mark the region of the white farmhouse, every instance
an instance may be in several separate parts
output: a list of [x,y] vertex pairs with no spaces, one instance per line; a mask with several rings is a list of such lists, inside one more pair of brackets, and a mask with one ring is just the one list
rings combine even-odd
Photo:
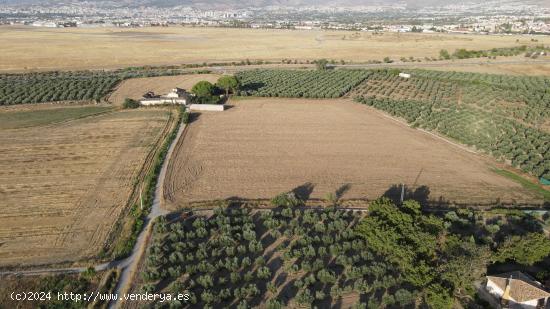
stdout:
[[541,284],[528,276],[518,271],[514,272],[493,276],[487,276],[487,280],[485,288],[491,295],[497,299],[500,304],[501,308],[516,308],[520,309],[527,308],[531,309],[546,308],[547,305],[550,305],[550,293],[545,290]]
[[190,96],[184,89],[178,88],[171,89],[173,90],[164,96],[156,95],[152,92],[146,93],[140,101],[141,104],[145,106],[155,105],[170,104],[180,104],[184,105],[187,104]]
[[411,74],[401,72],[400,74],[399,72],[399,77],[406,78],[406,79],[411,78]]
[[192,98],[194,94],[189,93],[183,89],[179,88],[175,88],[170,92],[163,96],[157,95],[153,92],[149,92],[145,93],[140,101],[141,105],[146,106],[161,105],[170,104],[185,105],[189,110],[200,111],[224,111],[226,107],[225,104],[192,104]]

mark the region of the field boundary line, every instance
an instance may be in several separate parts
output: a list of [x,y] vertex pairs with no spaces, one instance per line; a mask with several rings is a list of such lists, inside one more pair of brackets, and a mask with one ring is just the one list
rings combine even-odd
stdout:
[[[422,132],[426,134],[436,138],[452,145],[470,153],[483,156],[483,154],[473,150],[465,146],[452,141],[447,138],[432,132],[426,130],[422,128],[414,128],[409,124],[402,120],[396,117],[389,115],[386,113],[370,106],[365,106],[369,109],[374,111],[380,115],[397,123],[403,126],[405,126],[416,131]],[[356,104],[358,103],[353,102]]]
[[[134,184],[126,204],[120,212],[117,219],[108,232],[108,237],[105,239],[103,249],[108,248],[107,253],[113,249],[116,242],[121,235],[116,233],[124,226],[119,225],[124,222],[124,218],[131,210],[133,204],[137,203],[139,196],[139,189],[152,166],[154,159],[160,148],[171,131],[172,123],[178,119],[174,117],[172,110],[169,110],[169,118],[167,121],[159,138],[153,146],[145,158],[136,178],[136,183]],[[112,244],[109,246],[105,245],[108,243]]]
[[[469,153],[476,155],[482,158],[492,162],[487,162],[490,170],[497,174],[504,177],[504,176],[494,171],[495,166],[500,166],[500,168],[526,180],[539,187],[541,186],[535,181],[537,180],[533,180],[528,176],[523,175],[523,174],[513,170],[513,167],[499,162],[491,155],[473,150],[468,147],[453,141],[445,137],[433,132],[427,130],[422,128],[415,128],[410,125],[406,122],[398,118],[392,116],[371,106],[365,106],[369,109],[374,111],[380,115],[397,123],[401,125],[424,133],[454,146]],[[540,188],[544,189],[543,187]]]
[[[177,123],[178,129],[176,135],[171,142],[164,157],[162,159],[162,165],[155,184],[155,189],[153,197],[153,202],[150,210],[144,221],[144,225],[142,230],[139,234],[130,256],[120,262],[119,267],[121,271],[119,279],[115,288],[115,293],[120,295],[130,289],[138,266],[147,247],[150,234],[152,230],[154,220],[169,213],[162,207],[163,199],[163,193],[164,179],[166,176],[170,160],[176,145],[179,141],[183,133],[186,129],[188,125],[179,118],[181,122]],[[122,300],[118,299],[107,306],[112,309],[117,307],[117,302]]]

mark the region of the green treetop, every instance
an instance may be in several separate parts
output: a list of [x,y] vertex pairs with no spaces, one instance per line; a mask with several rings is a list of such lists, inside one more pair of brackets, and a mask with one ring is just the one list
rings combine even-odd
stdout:
[[221,88],[225,90],[226,94],[226,97],[229,93],[230,90],[234,92],[239,86],[239,81],[233,76],[226,75],[221,77],[217,80],[217,85]]

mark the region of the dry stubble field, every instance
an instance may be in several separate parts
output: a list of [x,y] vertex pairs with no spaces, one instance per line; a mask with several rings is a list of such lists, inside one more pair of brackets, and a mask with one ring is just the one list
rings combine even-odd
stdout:
[[136,100],[141,98],[146,92],[151,91],[162,95],[167,93],[175,87],[184,88],[182,89],[190,90],[197,82],[205,80],[215,83],[220,76],[215,74],[187,74],[189,75],[167,76],[144,78],[134,78],[123,81],[107,99],[107,100],[115,105],[121,105],[127,97]]
[[191,202],[237,197],[247,199],[268,198],[310,182],[314,187],[311,198],[324,198],[328,192],[332,192],[345,185],[349,185],[349,189],[343,197],[347,199],[360,198],[374,199],[380,196],[394,184],[404,183],[410,187],[428,186],[430,191],[429,198],[436,200],[440,197],[457,202],[484,203],[493,202],[499,198],[503,201],[543,202],[540,198],[534,196],[519,185],[490,171],[490,163],[481,157],[463,150],[442,140],[392,120],[365,106],[345,100],[252,99],[236,101],[234,107],[223,113],[202,113],[190,126],[171,160],[165,186],[165,199],[173,209]]
[[157,109],[121,111],[50,125],[15,129],[2,129],[0,155],[0,266],[40,264],[79,260],[98,254],[111,228],[126,205],[133,190],[134,182],[154,147],[172,124],[169,110]]
[[524,45],[550,44],[550,38],[542,36],[537,37],[538,42],[531,42],[532,36],[463,35],[457,34],[406,34],[386,33],[380,36],[365,32],[335,31],[311,31],[182,27],[125,29],[121,28],[73,28],[57,29],[15,26],[0,26],[0,37],[9,44],[0,44],[0,71],[99,69],[133,66],[224,61],[240,61],[248,58],[253,59],[279,61],[284,58],[307,60],[323,58],[340,59],[357,61],[380,60],[387,56],[397,60],[401,57],[437,57],[443,48],[453,51],[460,48],[473,49],[486,49]]

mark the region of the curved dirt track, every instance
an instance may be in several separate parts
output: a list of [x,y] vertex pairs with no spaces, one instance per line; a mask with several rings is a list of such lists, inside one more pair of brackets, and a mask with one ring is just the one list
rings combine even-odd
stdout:
[[[182,138],[183,133],[187,127],[185,124],[181,124],[179,128],[175,139],[170,145],[165,157],[160,171],[155,189],[154,198],[151,210],[145,219],[142,232],[140,233],[129,257],[119,262],[114,262],[115,266],[122,269],[114,294],[120,295],[126,293],[132,282],[132,280],[136,274],[137,267],[145,251],[150,236],[152,231],[152,222],[158,217],[169,214],[163,206],[163,193],[165,185],[165,180],[171,158],[177,145]],[[121,301],[111,303],[109,307],[114,308]]]
[[222,113],[203,113],[189,126],[186,137],[178,145],[169,169],[165,190],[166,206],[175,209],[195,202],[239,197],[246,199],[270,198],[279,193],[309,184],[310,198],[320,198],[340,188],[345,188],[344,198],[372,199],[381,196],[397,184],[403,183],[414,190],[419,189],[424,198],[462,203],[482,204],[493,203],[498,199],[505,203],[542,203],[541,199],[514,182],[490,171],[492,161],[468,152],[431,135],[391,120],[365,106],[345,100],[253,99],[236,101],[234,107]]

